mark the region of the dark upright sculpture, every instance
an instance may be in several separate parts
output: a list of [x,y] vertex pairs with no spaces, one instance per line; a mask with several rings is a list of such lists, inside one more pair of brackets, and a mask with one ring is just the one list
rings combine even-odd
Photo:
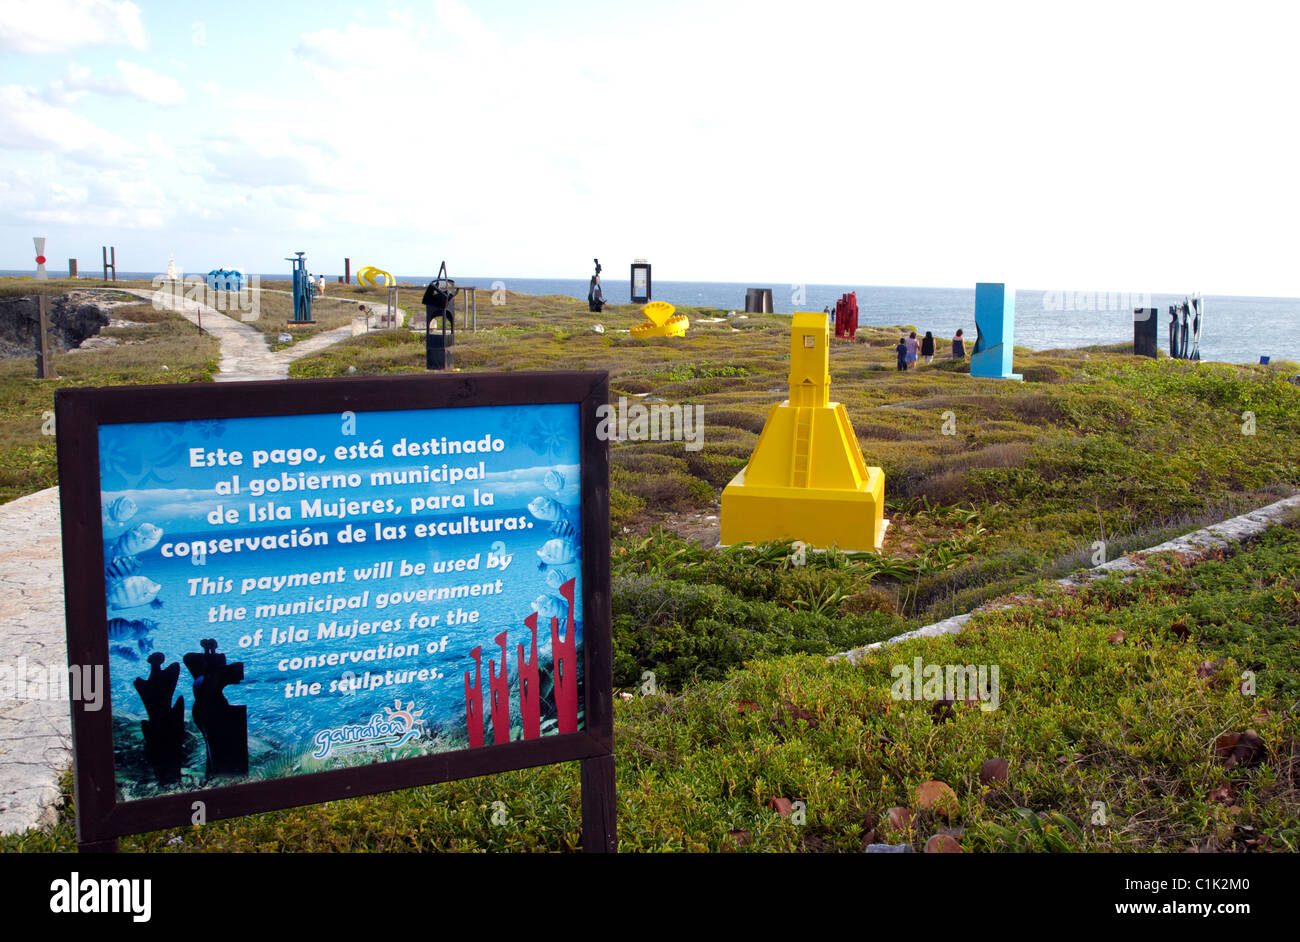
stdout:
[[[426,312],[426,370],[451,370],[454,364],[453,349],[455,338],[454,316],[455,312],[455,298],[459,290],[447,274],[445,261],[443,261],[436,277],[427,287],[422,299]],[[441,334],[432,333],[432,324],[435,317],[441,321]],[[451,334],[446,333],[449,321],[451,326]]]
[[600,275],[602,268],[598,259],[593,259],[595,266],[595,273],[592,277],[590,282],[588,299],[589,303],[589,312],[598,313],[602,312],[605,301],[603,297],[603,292],[600,283]]
[[149,718],[141,723],[147,759],[153,768],[160,784],[167,785],[179,783],[184,737],[184,697],[177,697],[174,703],[170,702],[179,678],[180,664],[174,663],[164,669],[160,667],[165,659],[163,652],[155,651],[149,655],[150,672],[147,678],[136,678],[133,683],[144,705]]
[[182,659],[193,677],[194,704],[191,715],[205,738],[208,776],[231,775],[247,775],[249,765],[248,754],[246,706],[233,706],[224,697],[224,686],[241,682],[244,675],[243,663],[226,664],[226,655],[216,653],[217,643],[216,639],[202,639],[203,653],[186,653]]
[[1134,313],[1134,355],[1157,358],[1158,346],[1157,308],[1135,308]]

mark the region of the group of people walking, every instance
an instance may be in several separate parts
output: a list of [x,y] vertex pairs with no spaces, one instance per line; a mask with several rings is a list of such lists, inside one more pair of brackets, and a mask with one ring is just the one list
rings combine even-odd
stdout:
[[[936,342],[932,332],[928,331],[919,341],[914,330],[908,337],[901,337],[896,347],[898,371],[906,371],[915,367],[919,356],[927,365],[933,362]],[[952,358],[957,359],[964,358],[966,354],[963,330],[959,328],[952,340]]]

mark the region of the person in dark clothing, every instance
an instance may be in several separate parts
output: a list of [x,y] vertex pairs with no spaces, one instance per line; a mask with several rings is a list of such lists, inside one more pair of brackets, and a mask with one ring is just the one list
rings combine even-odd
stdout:
[[896,347],[897,361],[897,371],[907,371],[907,346],[905,338],[901,337]]
[[921,342],[921,347],[920,352],[926,364],[932,363],[935,351],[935,340],[931,331],[927,331]]
[[963,359],[966,355],[965,343],[962,329],[958,329],[952,341],[952,355],[954,359]]

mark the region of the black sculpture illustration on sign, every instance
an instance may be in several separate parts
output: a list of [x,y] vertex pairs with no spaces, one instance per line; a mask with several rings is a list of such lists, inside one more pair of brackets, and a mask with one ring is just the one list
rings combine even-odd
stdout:
[[247,707],[231,705],[224,696],[225,685],[241,683],[244,676],[244,663],[226,664],[226,655],[216,653],[217,643],[216,639],[201,639],[203,653],[186,653],[182,659],[194,678],[192,717],[205,739],[208,777],[223,775],[248,775]]
[[149,655],[150,672],[147,678],[136,678],[133,683],[145,707],[148,719],[141,722],[147,760],[153,768],[160,784],[165,786],[179,783],[184,739],[184,699],[180,697],[171,702],[179,678],[180,664],[174,663],[162,670],[161,666],[165,658],[163,653],[156,651]]

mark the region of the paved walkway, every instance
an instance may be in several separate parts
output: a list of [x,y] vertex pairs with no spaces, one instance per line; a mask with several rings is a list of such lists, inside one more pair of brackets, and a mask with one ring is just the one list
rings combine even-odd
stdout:
[[[245,323],[191,299],[160,292],[158,296],[164,304],[205,330],[220,342],[221,361],[215,381],[222,382],[288,378],[289,363],[364,331],[370,317],[359,314],[353,323],[320,333],[282,350],[272,352],[267,344],[266,335]],[[128,291],[148,301],[154,299],[154,292],[139,290]],[[360,306],[362,302],[349,299],[334,298],[345,303],[354,303]],[[399,309],[399,317],[405,313]]]
[[[53,805],[59,797],[58,778],[71,762],[70,714],[66,689],[48,690],[51,675],[66,684],[67,664],[58,488],[52,488],[0,505],[0,655],[0,834],[21,832],[53,821]],[[353,323],[314,336],[280,352],[270,352],[263,333],[208,306],[163,294],[164,302],[195,323],[219,340],[221,357],[217,382],[287,378],[289,363],[353,335]],[[130,290],[132,294],[153,301],[153,292]]]
[[[57,488],[52,488],[0,505],[0,625],[0,703],[0,833],[18,832],[53,820],[50,808],[59,796],[58,777],[70,762],[70,717],[67,695],[60,689],[52,699],[45,688],[52,669],[57,676],[67,677],[60,525]],[[44,678],[38,690],[34,679]]]

